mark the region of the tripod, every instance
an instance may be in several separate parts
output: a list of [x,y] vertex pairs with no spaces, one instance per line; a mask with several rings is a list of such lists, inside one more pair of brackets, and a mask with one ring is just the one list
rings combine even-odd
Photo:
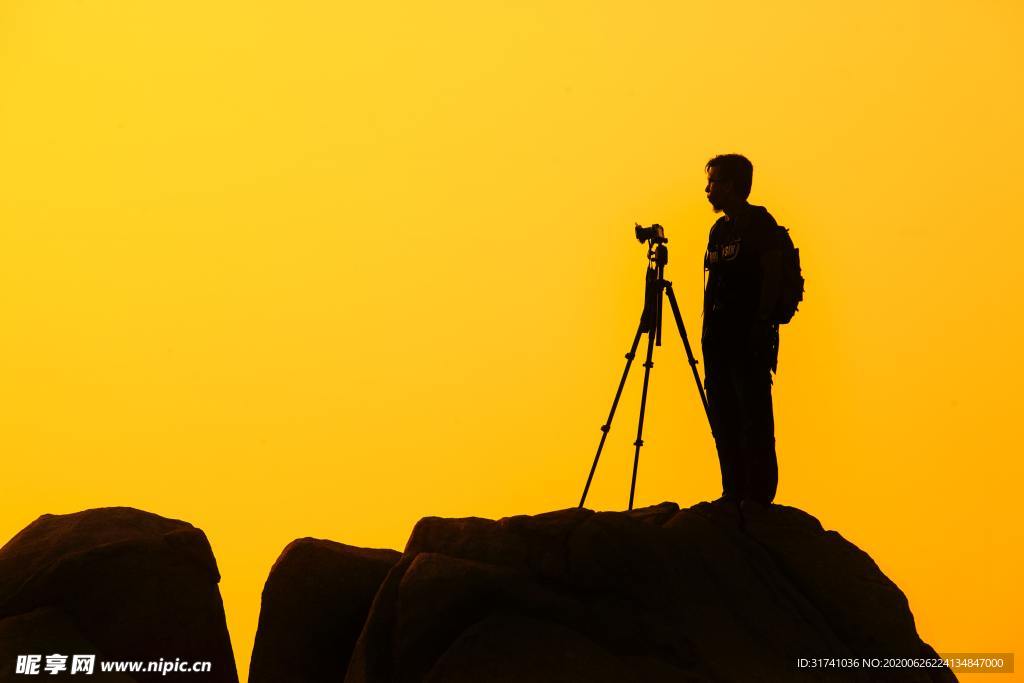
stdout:
[[667,241],[659,225],[657,232],[637,226],[637,235],[643,242],[642,234],[648,238],[648,263],[645,280],[645,301],[638,328],[629,351],[625,356],[627,361],[606,422],[601,427],[602,436],[578,507],[583,507],[622,392],[642,335],[647,334],[648,340],[641,400],[629,499],[629,510],[633,509],[634,496],[640,450],[643,445],[642,437],[650,373],[653,363],[653,352],[655,344],[661,347],[661,333],[663,292],[667,295],[688,359],[709,424],[711,420],[705,392],[696,367],[697,363],[691,349],[671,282],[664,279],[664,270],[668,260]]

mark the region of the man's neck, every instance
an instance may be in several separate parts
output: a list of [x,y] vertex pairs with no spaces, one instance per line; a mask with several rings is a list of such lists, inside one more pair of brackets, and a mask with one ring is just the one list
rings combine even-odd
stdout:
[[740,201],[724,206],[723,211],[726,215],[727,220],[734,220],[744,215],[751,205],[745,200],[740,200]]

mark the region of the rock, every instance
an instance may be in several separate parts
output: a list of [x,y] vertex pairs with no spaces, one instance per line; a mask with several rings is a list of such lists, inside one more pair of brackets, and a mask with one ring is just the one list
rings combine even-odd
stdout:
[[800,510],[778,506],[740,511],[722,501],[680,510],[670,503],[625,513],[573,509],[497,520],[424,518],[415,528],[402,557],[381,583],[349,665],[345,683],[444,683],[616,681],[956,680],[948,670],[858,671],[809,671],[796,668],[799,657],[923,657],[933,651],[919,639],[905,597],[865,554]]
[[625,681],[641,681],[645,683],[684,683],[700,680],[656,658],[640,656],[615,656],[578,632],[553,622],[533,619],[515,614],[495,613],[478,622],[462,633],[431,670],[427,683],[452,683],[458,681],[487,681],[491,683],[521,683],[525,681],[578,681],[583,670],[587,672],[586,683],[621,683]]
[[127,507],[109,507],[62,515],[43,515],[0,548],[0,635],[0,660],[5,666],[20,654],[77,654],[96,654],[94,681],[168,681],[174,677],[155,672],[134,672],[130,678],[99,674],[101,660],[211,662],[211,671],[197,676],[208,683],[237,683],[238,679],[218,587],[219,573],[205,533],[189,524]]
[[[734,505],[720,500],[682,510],[672,502],[624,513],[574,509],[497,520],[424,518],[416,525],[403,553],[355,548],[331,541],[304,538],[287,545],[268,576],[250,672],[250,683],[513,683],[610,683],[620,681],[955,681],[948,669],[798,669],[797,658],[902,658],[935,656],[919,637],[905,596],[866,554],[801,510],[783,506]],[[186,680],[238,683],[218,587],[219,573],[205,534],[189,524],[128,508],[104,508],[67,515],[43,515],[0,549],[0,682],[24,679],[14,671],[17,655],[96,654],[95,680],[116,683]],[[159,661],[212,661],[210,674],[100,673],[102,661]]]
[[[898,587],[883,574],[871,557],[835,532],[824,530],[818,520],[797,508],[773,505],[744,509],[745,533],[765,548],[777,567],[820,612],[834,629],[838,637],[856,652],[883,658],[904,656],[922,647],[906,597]],[[715,516],[714,508],[706,505],[694,506],[697,513]],[[916,653],[918,657],[935,656],[929,647]]]
[[326,540],[303,538],[294,541],[286,547],[272,568],[263,591],[259,623],[249,670],[249,683],[338,683],[344,679],[350,655],[364,624],[373,599],[383,579],[402,555],[394,550],[366,550]]

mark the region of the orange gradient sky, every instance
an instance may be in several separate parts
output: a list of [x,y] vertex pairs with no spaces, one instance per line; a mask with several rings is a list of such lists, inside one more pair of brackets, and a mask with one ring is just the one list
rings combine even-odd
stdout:
[[[780,475],[778,502],[803,508],[868,552],[908,596],[922,637],[941,652],[1022,652],[1021,531],[1022,254],[1022,8],[1015,2],[710,3],[508,2],[387,3],[263,2],[17,2],[0,5],[0,316],[0,453],[0,543],[43,514],[122,504],[191,522],[208,534],[223,576],[221,586],[240,675],[246,676],[265,574],[286,543],[303,535],[400,550],[415,521],[426,515],[496,517],[571,507],[578,500],[642,305],[644,250],[632,237],[633,221],[666,225],[672,254],[668,269],[694,343],[699,337],[703,250],[714,215],[704,197],[704,163],[716,153],[743,152],[756,165],[751,203],[767,206],[801,248],[807,300],[784,333],[775,396]],[[718,460],[675,332],[655,354],[636,505],[673,500],[684,506],[719,495]],[[626,508],[641,374],[634,370],[587,503],[596,509]]]

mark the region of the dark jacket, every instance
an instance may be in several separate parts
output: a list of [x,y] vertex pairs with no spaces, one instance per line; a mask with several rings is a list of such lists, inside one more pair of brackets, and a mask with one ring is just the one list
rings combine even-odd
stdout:
[[722,215],[711,228],[704,264],[708,272],[708,280],[705,288],[702,339],[705,356],[711,354],[733,358],[758,358],[767,360],[770,367],[775,368],[777,356],[778,327],[769,321],[778,297],[781,272],[781,242],[784,232],[764,206],[749,205],[732,220]]

